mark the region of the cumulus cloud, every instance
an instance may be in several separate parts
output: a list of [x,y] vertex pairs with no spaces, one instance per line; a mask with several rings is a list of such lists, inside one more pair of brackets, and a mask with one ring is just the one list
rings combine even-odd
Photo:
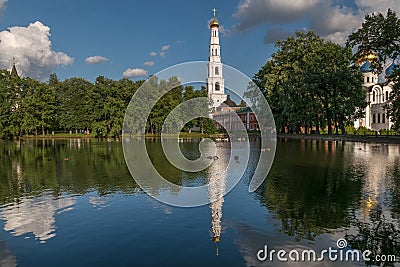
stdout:
[[152,57],[157,56],[157,53],[153,51],[152,52],[151,51],[149,55]]
[[143,69],[139,68],[129,68],[123,72],[123,77],[127,78],[136,77],[145,76],[147,75],[147,71]]
[[291,35],[292,33],[280,27],[276,27],[267,30],[264,39],[264,43],[267,44],[274,44],[277,40],[281,40],[285,39]]
[[73,58],[62,52],[57,52],[52,49],[52,44],[50,38],[50,28],[38,21],[30,24],[28,27],[22,27],[18,26],[12,27],[5,31],[0,32],[0,68],[10,68],[15,56],[17,69],[21,75],[39,79],[41,80],[46,79],[49,75],[56,67],[64,65],[69,65],[73,63]]
[[108,61],[109,60],[105,57],[101,56],[90,56],[92,57],[87,57],[85,60],[86,63],[89,64],[98,64],[103,63]]
[[146,63],[145,61],[143,65],[149,67],[153,66],[155,63],[152,61],[147,61]]
[[306,12],[316,4],[320,0],[299,0],[293,1],[271,0],[242,0],[239,4],[236,12],[233,16],[241,22],[234,26],[234,30],[241,31],[266,23],[289,23],[304,18]]
[[159,55],[164,58],[165,56],[165,52],[159,52]]
[[164,45],[163,47],[162,45],[161,51],[165,51],[169,49],[170,47],[170,45]]
[[266,43],[273,43],[281,38],[287,38],[289,32],[285,32],[284,26],[299,22],[308,21],[307,28],[314,31],[321,36],[329,40],[335,41],[340,44],[344,44],[349,34],[360,27],[365,15],[369,13],[376,12],[386,13],[387,9],[390,8],[400,14],[400,6],[397,0],[384,0],[380,1],[370,0],[354,0],[355,6],[346,6],[346,1],[328,0],[302,0],[292,1],[270,0],[242,0],[237,7],[234,17],[239,21],[230,31],[232,33],[245,31],[254,27],[266,24],[272,25],[271,29],[267,31],[263,41]]

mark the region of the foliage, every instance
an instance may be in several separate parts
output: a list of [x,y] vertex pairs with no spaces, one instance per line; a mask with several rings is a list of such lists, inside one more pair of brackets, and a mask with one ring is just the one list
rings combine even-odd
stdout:
[[[11,75],[7,70],[0,71],[0,134],[0,138],[8,138],[25,134],[46,134],[50,132],[61,130],[65,133],[79,133],[92,134],[96,136],[110,136],[117,137],[121,135],[125,113],[132,97],[144,81],[133,81],[125,78],[117,81],[100,76],[92,83],[82,78],[71,78],[60,82],[55,74],[51,75],[49,81],[45,83],[28,78],[21,78]],[[191,86],[183,87],[175,76],[167,80],[158,81],[157,77],[153,77],[150,82],[160,93],[164,94],[157,102],[150,114],[145,131],[149,133],[159,134],[163,128],[168,132],[168,128],[177,127],[183,128],[184,122],[178,117],[168,125],[164,123],[167,116],[174,108],[184,101],[194,98],[207,96],[207,89],[196,90]],[[211,133],[215,131],[213,124],[204,118],[198,118],[190,122],[184,130],[188,130],[194,126],[200,126],[202,132]],[[142,111],[133,107],[133,120],[127,123],[140,123],[135,120]],[[145,95],[144,100],[151,100],[153,96]],[[167,88],[174,88],[166,93]]]
[[389,59],[394,60],[400,56],[400,22],[394,10],[388,9],[386,17],[381,13],[373,13],[365,16],[365,20],[362,25],[362,27],[348,37],[347,45],[351,47],[358,47],[355,56],[357,58],[363,58],[367,56],[372,52],[376,53],[377,59],[371,62],[372,65],[379,74],[383,71],[384,65]]
[[[366,106],[364,92],[362,88],[362,76],[358,68],[351,66],[352,54],[351,50],[330,42],[326,42],[312,32],[297,32],[296,34],[276,43],[277,50],[270,59],[254,77],[254,82],[263,92],[269,103],[274,116],[277,127],[282,132],[301,132],[302,128],[306,132],[314,128],[318,134],[322,128],[327,127],[328,133],[332,134],[332,125],[334,125],[337,133],[341,132],[345,133],[345,123],[363,114],[359,111]],[[246,94],[250,98],[253,90],[250,86]]]

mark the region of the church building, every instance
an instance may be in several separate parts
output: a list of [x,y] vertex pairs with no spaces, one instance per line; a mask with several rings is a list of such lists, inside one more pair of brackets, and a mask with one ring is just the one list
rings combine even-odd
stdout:
[[363,73],[363,87],[366,93],[366,98],[367,106],[365,109],[365,117],[357,120],[353,123],[356,129],[362,126],[377,131],[384,129],[389,129],[392,127],[393,123],[388,115],[385,105],[387,104],[392,91],[392,83],[387,83],[386,80],[393,72],[397,65],[393,62],[386,68],[383,74],[379,75],[373,70],[371,63],[377,57],[373,54],[371,54],[358,63],[361,65],[360,71]]

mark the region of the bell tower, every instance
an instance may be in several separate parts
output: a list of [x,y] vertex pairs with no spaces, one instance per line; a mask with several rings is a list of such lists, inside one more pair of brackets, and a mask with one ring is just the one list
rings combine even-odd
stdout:
[[221,56],[220,44],[219,39],[219,23],[216,17],[216,10],[214,7],[213,12],[214,16],[212,20],[209,25],[210,29],[210,37],[208,71],[207,86],[208,98],[212,100],[212,104],[210,104],[210,108],[212,108],[212,112],[224,102],[227,98],[224,92],[224,82],[222,69]]

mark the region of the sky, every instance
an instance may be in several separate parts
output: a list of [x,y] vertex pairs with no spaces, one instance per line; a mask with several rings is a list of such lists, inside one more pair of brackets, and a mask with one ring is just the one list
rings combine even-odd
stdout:
[[400,14],[400,5],[398,0],[269,0],[195,0],[191,1],[175,0],[168,1],[90,0],[0,0],[0,68],[10,69],[14,58],[19,74],[44,81],[48,80],[50,73],[56,73],[60,80],[76,77],[82,77],[92,82],[100,75],[117,80],[125,77],[133,79],[143,79],[173,65],[190,61],[206,61],[208,57],[209,34],[208,23],[213,15],[211,10],[215,7],[221,27],[221,50],[222,62],[239,70],[251,77],[265,64],[275,50],[274,44],[277,40],[285,38],[297,31],[313,30],[325,39],[344,44],[348,35],[359,28],[366,14],[374,12],[386,13],[388,7]]

